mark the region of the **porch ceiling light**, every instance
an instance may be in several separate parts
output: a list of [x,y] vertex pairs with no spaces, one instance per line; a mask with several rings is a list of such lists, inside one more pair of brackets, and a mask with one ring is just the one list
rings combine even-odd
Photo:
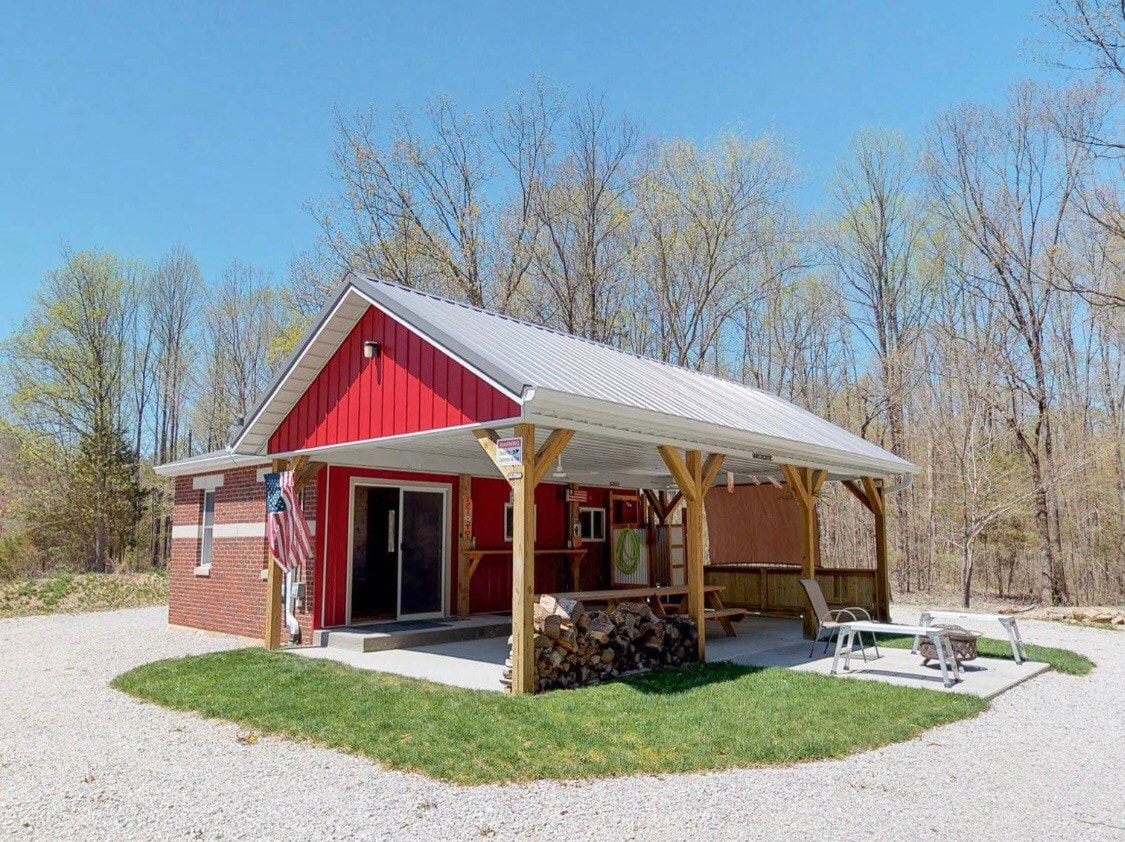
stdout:
[[363,344],[363,356],[367,359],[372,359],[378,357],[381,352],[381,344],[376,341],[365,341]]
[[558,457],[556,468],[552,474],[552,478],[563,479],[569,476],[563,468],[560,454]]

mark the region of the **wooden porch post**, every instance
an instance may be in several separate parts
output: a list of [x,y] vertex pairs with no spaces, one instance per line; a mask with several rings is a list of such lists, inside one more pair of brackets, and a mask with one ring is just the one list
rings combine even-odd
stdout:
[[[797,504],[801,515],[800,536],[802,555],[802,577],[816,579],[816,568],[819,561],[819,537],[816,508],[819,493],[828,471],[782,464],[781,468]],[[816,623],[811,610],[803,612],[803,630],[805,635],[810,637],[815,634]]]
[[[512,545],[513,567],[512,612],[512,675],[511,693],[515,694],[532,693],[536,690],[533,619],[535,556],[535,488],[573,435],[573,431],[560,429],[553,432],[540,451],[536,451],[535,425],[522,423],[515,425],[515,436],[522,438],[522,463],[518,466],[498,466],[513,489],[513,536]],[[497,462],[496,442],[498,437],[494,430],[475,430],[479,443],[493,461]]]
[[875,548],[876,552],[875,587],[875,609],[876,619],[885,622],[890,622],[889,603],[889,583],[887,549],[885,491],[881,481],[870,477],[862,477],[862,489],[854,480],[847,480],[843,482],[844,487],[854,496],[873,514],[875,521]]
[[468,616],[470,612],[470,589],[471,581],[468,552],[471,548],[472,534],[472,512],[471,491],[472,475],[464,474],[458,477],[459,504],[458,509],[459,520],[458,525],[457,570],[458,574],[456,612],[459,616]]
[[697,627],[697,657],[700,662],[706,661],[706,639],[704,593],[704,579],[703,504],[706,493],[723,462],[724,454],[711,454],[703,464],[700,451],[688,450],[682,459],[678,449],[662,444],[658,449],[662,458],[678,485],[686,504],[687,521],[685,527],[686,572],[689,614]]
[[535,559],[535,475],[536,459],[535,426],[530,424],[518,424],[515,428],[516,436],[523,438],[523,461],[519,473],[508,476],[514,491],[512,548],[513,560],[512,624],[512,693],[534,693],[536,685],[533,638],[533,614]]
[[886,527],[886,508],[883,484],[871,477],[862,478],[875,521],[876,574],[875,579],[876,607],[879,621],[890,622],[889,605],[889,584]]

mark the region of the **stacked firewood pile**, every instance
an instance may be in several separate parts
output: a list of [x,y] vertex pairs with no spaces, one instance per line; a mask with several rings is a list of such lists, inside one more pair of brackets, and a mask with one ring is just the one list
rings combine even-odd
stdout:
[[[697,631],[689,617],[679,615],[657,616],[646,603],[624,601],[611,610],[586,610],[578,600],[543,595],[535,606],[533,621],[538,690],[576,687],[596,683],[627,673],[679,664],[695,660]],[[511,684],[511,662],[509,658],[502,682],[508,688]]]

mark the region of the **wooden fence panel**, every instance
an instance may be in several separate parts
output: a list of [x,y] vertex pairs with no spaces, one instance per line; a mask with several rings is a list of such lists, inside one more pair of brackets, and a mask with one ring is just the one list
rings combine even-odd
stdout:
[[[705,581],[707,585],[718,585],[724,588],[721,597],[724,604],[730,607],[741,607],[770,616],[799,617],[806,609],[807,604],[799,580],[801,576],[799,567],[792,565],[728,564],[724,565],[711,565],[705,568]],[[816,576],[827,601],[832,608],[852,606],[862,607],[875,613],[875,571],[871,569],[831,568],[818,568]]]

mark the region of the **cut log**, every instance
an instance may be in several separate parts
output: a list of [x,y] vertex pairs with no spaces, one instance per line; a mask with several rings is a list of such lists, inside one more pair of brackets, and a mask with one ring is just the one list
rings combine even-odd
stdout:
[[553,640],[558,640],[562,632],[563,624],[563,618],[555,613],[542,618],[541,627],[542,633]]

